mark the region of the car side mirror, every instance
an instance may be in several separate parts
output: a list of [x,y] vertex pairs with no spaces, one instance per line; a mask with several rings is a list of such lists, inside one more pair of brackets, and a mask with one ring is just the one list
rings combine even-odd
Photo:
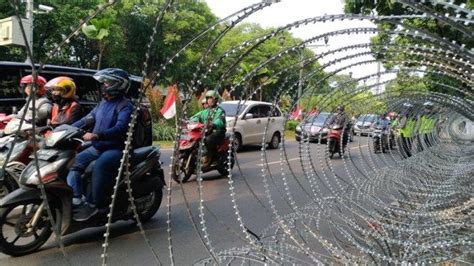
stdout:
[[253,114],[249,113],[247,113],[244,117],[245,120],[250,119],[252,119],[253,118]]

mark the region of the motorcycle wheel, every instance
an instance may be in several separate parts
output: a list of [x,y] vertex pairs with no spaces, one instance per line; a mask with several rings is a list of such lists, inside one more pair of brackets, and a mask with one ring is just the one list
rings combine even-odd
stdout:
[[2,186],[0,186],[0,199],[1,199],[10,193],[19,188],[19,186],[17,182],[14,177],[12,177],[9,173],[5,172],[4,180]]
[[328,144],[329,156],[331,160],[336,152],[336,143],[333,139],[329,139],[328,142]]
[[[41,202],[40,200],[31,200],[20,203],[4,208],[0,209],[0,251],[11,256],[22,256],[33,252],[37,250],[48,240],[52,233],[52,226],[48,219],[48,215],[46,210],[44,210],[35,228],[30,232],[28,232],[26,227],[27,225],[34,215]],[[52,212],[55,217],[55,220],[58,221],[60,217],[60,212],[57,208],[53,208]]]
[[[193,174],[194,174],[195,170],[196,162],[195,155],[192,151],[191,153],[186,153],[182,155],[179,156],[179,160],[177,161],[173,167],[172,172],[172,179],[179,183],[186,183]],[[186,164],[188,160],[191,160],[188,168],[186,168]],[[181,169],[178,169],[179,165],[181,165]]]
[[152,193],[152,197],[153,203],[147,208],[142,211],[139,211],[138,216],[139,214],[139,218],[142,223],[145,222],[149,221],[156,213],[159,209],[161,205],[162,202],[163,192],[162,188],[159,188],[153,192]]
[[[229,174],[228,159],[226,158],[222,163],[220,167],[217,169],[220,174],[224,176],[227,176]],[[231,154],[230,163],[231,161],[230,169],[233,169],[233,167],[235,163],[235,159],[234,152],[232,152]]]
[[374,139],[373,146],[374,144],[374,153],[375,153],[379,152],[380,148],[380,140],[378,139]]

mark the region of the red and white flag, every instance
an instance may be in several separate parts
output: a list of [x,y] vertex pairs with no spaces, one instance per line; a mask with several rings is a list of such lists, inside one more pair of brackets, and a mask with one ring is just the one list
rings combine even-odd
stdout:
[[166,120],[167,119],[173,118],[176,114],[176,99],[177,89],[176,84],[168,89],[168,92],[162,108],[160,112]]
[[290,117],[290,119],[297,120],[302,116],[302,111],[299,105],[297,105],[295,109],[292,113]]

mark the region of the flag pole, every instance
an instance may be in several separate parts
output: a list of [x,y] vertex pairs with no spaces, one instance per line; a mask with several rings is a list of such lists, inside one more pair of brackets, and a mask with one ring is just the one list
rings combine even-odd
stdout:
[[[177,85],[175,85],[176,90],[175,91],[176,95],[175,93],[176,96],[175,99],[175,103],[176,105],[177,98],[181,97],[179,95],[179,87],[178,89]],[[176,111],[175,118],[175,124],[177,130],[178,128],[178,114]],[[182,103],[181,105],[181,108],[183,107]],[[182,112],[184,111],[181,109],[181,113]]]

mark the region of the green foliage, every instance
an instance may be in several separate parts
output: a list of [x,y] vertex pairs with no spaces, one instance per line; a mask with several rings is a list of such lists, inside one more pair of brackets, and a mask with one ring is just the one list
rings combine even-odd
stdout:
[[301,122],[293,120],[288,120],[286,124],[285,125],[285,130],[289,131],[293,131],[297,128],[295,127]]
[[[388,90],[399,94],[403,89],[424,91],[427,90],[446,93],[461,96],[458,91],[438,86],[426,81],[433,81],[448,84],[454,87],[459,87],[463,85],[459,82],[451,78],[437,75],[429,74],[423,78],[417,77],[408,77],[404,74],[397,76],[397,80],[392,82],[387,85]],[[418,18],[414,19],[404,19],[404,27],[427,32],[439,38],[466,45],[467,50],[474,48],[474,40],[464,35],[449,25],[434,19],[428,18]],[[392,0],[345,0],[345,13],[370,14],[374,9],[378,15],[399,15],[413,13],[412,11],[408,12],[400,3],[396,3]],[[384,64],[385,68],[392,68],[401,65],[412,67],[422,66],[417,63],[403,63],[403,61],[410,61],[421,62],[425,60],[431,60],[437,63],[437,58],[423,58],[419,55],[415,55],[393,48],[387,50],[383,50],[375,46],[372,49],[376,58],[380,60],[385,60]],[[392,43],[403,46],[428,44],[428,46],[437,45],[418,38],[414,38],[406,36],[392,36],[387,33],[380,33],[371,39],[373,44],[382,46]],[[451,17],[457,15],[451,10],[447,10],[437,6],[433,6],[428,2],[424,3],[440,14],[449,14]],[[466,8],[471,9],[474,7],[474,1],[470,0],[466,1],[456,0],[456,4],[466,4]],[[388,30],[396,27],[386,22],[380,22],[377,27]],[[472,26],[466,26],[472,30]],[[429,71],[434,67],[428,67]]]
[[[154,124],[153,127],[153,141],[172,141],[175,139],[176,129],[174,125],[171,125],[164,121],[163,122],[159,122]],[[174,121],[173,119],[170,120]]]

